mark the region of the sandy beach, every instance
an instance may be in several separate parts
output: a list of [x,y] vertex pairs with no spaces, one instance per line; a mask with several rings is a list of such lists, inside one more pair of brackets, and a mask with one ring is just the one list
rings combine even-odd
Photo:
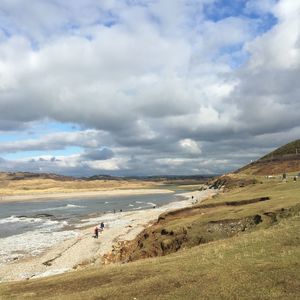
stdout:
[[[183,194],[187,198],[181,201],[173,202],[158,208],[145,210],[126,212],[120,212],[113,214],[107,214],[103,216],[84,220],[85,229],[75,229],[76,236],[70,239],[65,240],[49,249],[40,255],[14,261],[7,264],[0,265],[0,282],[37,278],[66,272],[101,263],[103,255],[109,253],[113,249],[113,245],[121,241],[134,239],[142,230],[156,221],[159,215],[167,211],[185,207],[192,205],[195,200],[201,201],[211,196],[216,192],[209,190],[204,191],[196,191]],[[93,238],[93,231],[95,224],[99,224],[102,220],[106,225],[104,231],[100,234],[98,239]],[[141,190],[131,191],[139,193]]]
[[50,199],[52,200],[57,199],[57,200],[62,199],[71,198],[74,200],[84,198],[91,198],[99,196],[107,196],[130,195],[135,195],[158,194],[162,194],[173,193],[173,191],[166,189],[115,189],[111,190],[85,191],[72,192],[58,193],[49,193],[33,194],[15,195],[11,195],[5,196],[7,195],[0,196],[0,203],[14,202],[31,201],[46,201]]

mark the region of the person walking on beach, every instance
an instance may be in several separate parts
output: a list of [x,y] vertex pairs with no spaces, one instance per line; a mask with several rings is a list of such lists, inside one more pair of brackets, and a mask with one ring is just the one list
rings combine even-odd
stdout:
[[101,231],[105,230],[104,229],[104,223],[102,221],[100,225]]
[[94,230],[95,235],[93,236],[98,239],[98,235],[99,231],[98,227],[96,226]]

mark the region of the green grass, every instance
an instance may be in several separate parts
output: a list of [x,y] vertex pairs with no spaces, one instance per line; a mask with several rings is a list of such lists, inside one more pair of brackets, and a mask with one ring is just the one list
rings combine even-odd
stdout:
[[283,146],[278,148],[272,152],[264,156],[262,159],[272,158],[274,156],[278,156],[292,154],[296,154],[298,149],[298,153],[300,153],[300,139],[289,143]]
[[[296,216],[283,219],[271,227],[258,226],[256,230],[252,230],[228,238],[189,248],[183,249],[175,253],[165,256],[141,260],[126,264],[119,264],[87,269],[57,276],[23,282],[0,284],[0,299],[131,299],[271,299],[300,299],[300,217]],[[241,200],[267,196],[271,197],[270,201],[256,203],[235,207],[223,207],[201,210],[195,213],[171,217],[163,226],[169,229],[179,229],[185,226],[191,226],[195,228],[213,219],[239,218],[255,214],[294,206],[300,203],[300,182],[292,183],[266,182],[242,188],[236,189],[205,202],[209,203]]]
[[[250,185],[243,188],[239,188],[231,191],[228,193],[222,193],[215,197],[203,203],[212,203],[221,202],[242,200],[262,197],[267,196],[272,199],[269,201],[248,205],[246,210],[243,212],[250,213],[257,211],[274,210],[286,207],[294,206],[293,205],[300,202],[300,180],[296,181],[298,182],[288,181],[287,183],[279,181],[273,180],[275,181],[266,181],[261,184]],[[239,210],[240,206],[235,209]]]
[[284,208],[288,208],[300,203],[300,180],[294,183],[295,182],[290,181],[286,183],[273,180],[275,181],[266,181],[261,184],[259,183],[241,188],[236,188],[228,192],[221,193],[214,197],[206,200],[200,203],[199,208],[203,204],[231,202],[263,197],[270,197],[270,200],[241,206],[224,206],[207,209],[198,209],[198,205],[195,205],[187,214],[188,218],[183,218],[184,214],[179,214],[172,219],[168,224],[176,223],[184,225],[185,223],[192,222],[196,220],[200,222],[206,222],[212,220],[231,219],[236,219],[257,214],[261,214],[265,212],[274,211]]
[[137,299],[296,299],[300,297],[300,240],[299,236],[300,224],[300,217],[292,217],[267,230],[260,230],[245,235],[200,246],[173,254],[168,256],[144,260],[124,265],[116,265],[82,271],[40,280],[33,280],[28,282],[0,285],[0,291],[1,299]]

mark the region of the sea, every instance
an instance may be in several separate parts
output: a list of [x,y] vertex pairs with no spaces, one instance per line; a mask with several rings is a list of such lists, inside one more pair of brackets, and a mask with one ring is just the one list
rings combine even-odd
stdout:
[[176,190],[176,193],[169,193],[141,195],[135,195],[101,196],[89,198],[73,199],[70,195],[70,199],[47,199],[47,201],[35,201],[0,203],[0,265],[12,262],[28,256],[33,256],[38,255],[47,249],[67,239],[78,236],[80,233],[79,229],[93,225],[93,220],[99,220],[99,217],[105,221],[105,215],[110,216],[115,213],[119,214],[123,212],[139,210],[152,209],[184,198],[179,194],[185,191]]

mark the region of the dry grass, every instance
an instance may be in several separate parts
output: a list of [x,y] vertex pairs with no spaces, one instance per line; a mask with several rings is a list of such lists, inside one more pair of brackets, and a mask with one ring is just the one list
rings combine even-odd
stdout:
[[284,221],[268,230],[260,230],[244,235],[196,247],[167,256],[158,258],[144,260],[129,264],[108,266],[97,269],[91,269],[49,278],[20,283],[0,284],[0,299],[142,299],[300,299],[300,241],[299,237],[300,221],[299,216]]
[[268,161],[260,160],[245,167],[241,169],[239,173],[240,173],[248,175],[281,175],[284,173],[293,173],[291,172],[298,173],[300,170],[300,162],[299,158],[295,159],[284,160],[272,161],[273,162]]
[[134,189],[149,188],[158,187],[159,183],[139,181],[131,181],[101,180],[87,181],[81,180],[59,181],[51,179],[28,179],[24,180],[18,180],[0,181],[0,195],[27,195],[31,194],[54,193],[83,192],[90,191],[112,190],[117,189]]

